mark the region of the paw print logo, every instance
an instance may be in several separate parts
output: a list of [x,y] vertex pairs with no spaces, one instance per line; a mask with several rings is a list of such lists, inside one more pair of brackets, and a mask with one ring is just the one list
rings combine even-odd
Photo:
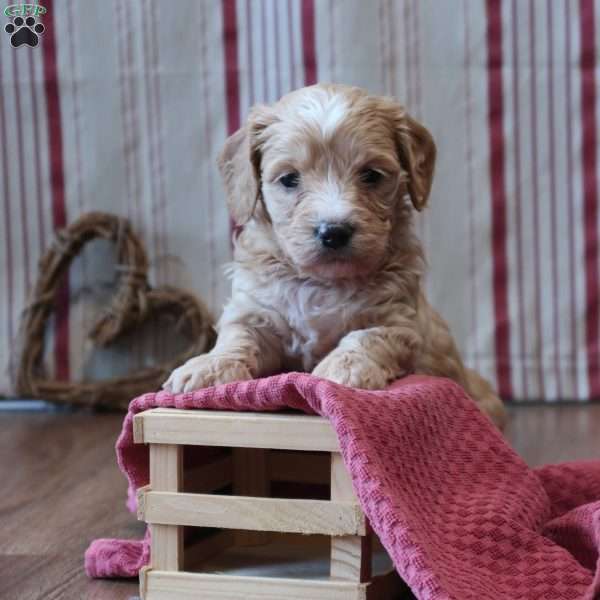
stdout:
[[5,32],[11,35],[10,42],[13,47],[18,47],[25,44],[31,47],[37,46],[39,41],[39,36],[44,32],[45,28],[42,23],[37,23],[33,16],[28,16],[25,20],[20,16],[16,16],[12,23],[8,23],[5,27]]

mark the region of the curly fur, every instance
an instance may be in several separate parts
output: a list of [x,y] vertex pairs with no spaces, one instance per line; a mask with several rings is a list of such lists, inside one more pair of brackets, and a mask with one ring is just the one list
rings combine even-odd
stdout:
[[[339,383],[360,388],[380,389],[404,374],[415,372],[449,377],[461,384],[485,413],[501,426],[505,420],[502,403],[486,380],[464,366],[445,320],[427,304],[422,287],[424,260],[420,244],[413,232],[413,210],[422,210],[429,198],[435,162],[435,144],[429,132],[392,99],[372,96],[359,88],[322,84],[294,91],[272,106],[254,107],[245,126],[228,139],[219,161],[231,214],[245,227],[235,242],[234,261],[229,268],[233,281],[232,295],[218,324],[218,342],[210,354],[194,358],[174,371],[164,387],[176,393],[235,380],[262,376],[285,370],[304,370]],[[347,249],[331,252],[316,240],[315,231],[321,222],[348,223],[355,229]],[[280,178],[288,172],[298,173],[299,183],[293,190],[282,185]],[[382,177],[374,184],[367,184],[360,178],[365,169],[376,170]]]

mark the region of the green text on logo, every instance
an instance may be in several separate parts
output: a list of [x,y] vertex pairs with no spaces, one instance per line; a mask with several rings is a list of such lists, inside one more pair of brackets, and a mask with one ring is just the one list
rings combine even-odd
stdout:
[[4,11],[5,16],[10,17],[23,16],[39,16],[44,15],[47,11],[46,7],[36,4],[14,4],[6,7]]

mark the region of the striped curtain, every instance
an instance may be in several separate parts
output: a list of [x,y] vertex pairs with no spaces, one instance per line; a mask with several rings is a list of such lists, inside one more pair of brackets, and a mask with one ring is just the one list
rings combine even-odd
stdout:
[[[426,285],[430,299],[450,323],[467,363],[491,379],[505,398],[517,401],[600,399],[600,289],[598,189],[598,51],[600,0],[176,0],[43,0],[45,28],[39,46],[13,48],[6,33],[0,45],[0,393],[10,395],[19,317],[28,303],[39,259],[56,231],[88,210],[104,210],[128,217],[148,248],[153,285],[173,284],[196,291],[218,315],[230,289],[221,268],[231,258],[230,225],[214,160],[225,137],[237,129],[253,103],[271,102],[289,90],[318,81],[344,82],[395,96],[434,133],[440,154],[430,207],[416,223],[430,262]],[[111,248],[96,242],[77,260],[60,295],[47,339],[47,369],[60,378],[100,377],[148,363],[165,353],[165,332],[149,331],[132,345],[99,351],[90,346],[85,334],[113,289],[114,257]]]

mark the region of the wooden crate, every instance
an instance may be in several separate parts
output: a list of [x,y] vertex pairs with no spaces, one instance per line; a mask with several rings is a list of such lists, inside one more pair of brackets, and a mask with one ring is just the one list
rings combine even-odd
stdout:
[[[406,588],[392,568],[380,575],[372,576],[372,533],[353,492],[349,476],[342,461],[336,436],[328,422],[317,416],[277,413],[240,413],[216,411],[188,411],[173,409],[151,409],[134,418],[134,438],[136,442],[150,444],[150,484],[139,491],[138,517],[150,525],[152,537],[151,564],[140,573],[140,595],[143,600],[182,600],[202,597],[226,600],[282,599],[333,600],[392,600]],[[206,560],[229,547],[269,544],[270,532],[330,535],[329,576],[322,579],[231,575],[224,573],[191,572],[183,570],[191,558]],[[234,448],[231,453],[217,456],[210,462],[193,470],[205,490],[213,491],[231,484],[233,495],[185,492],[183,488],[182,447],[192,445]],[[268,497],[272,481],[284,480],[310,484],[322,483],[326,477],[330,484],[330,500]],[[220,529],[189,548],[183,548],[183,526]],[[299,464],[296,454],[288,451],[305,451],[308,463]],[[315,453],[326,453],[327,465],[317,459],[324,456]]]

